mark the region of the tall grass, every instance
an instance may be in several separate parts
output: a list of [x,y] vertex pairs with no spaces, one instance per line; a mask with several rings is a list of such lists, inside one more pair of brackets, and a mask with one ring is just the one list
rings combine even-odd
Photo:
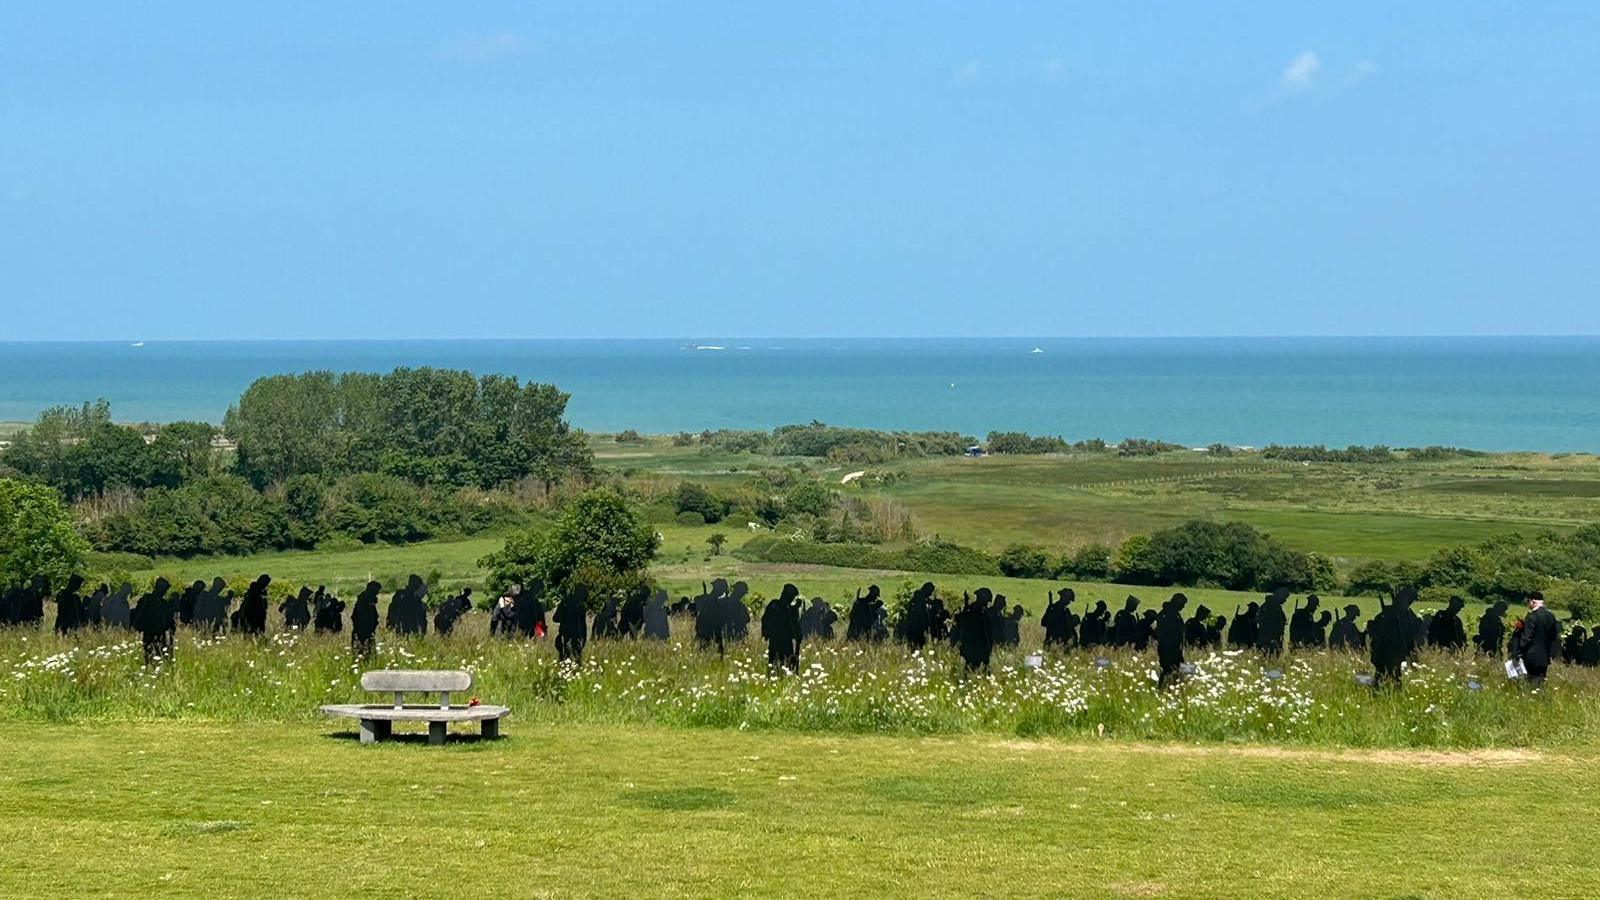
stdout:
[[[147,670],[135,636],[89,631],[70,641],[42,632],[0,632],[0,721],[174,720],[316,722],[318,704],[370,700],[358,686],[359,673],[370,668],[464,668],[476,674],[474,692],[486,702],[506,704],[522,727],[583,723],[649,723],[683,727],[910,734],[981,732],[1021,736],[1102,736],[1126,739],[1412,748],[1591,745],[1600,740],[1600,671],[1559,666],[1539,692],[1506,680],[1497,661],[1471,655],[1426,654],[1408,669],[1403,691],[1375,693],[1353,680],[1367,665],[1357,656],[1328,652],[1301,653],[1270,662],[1252,653],[1192,653],[1195,671],[1171,690],[1157,689],[1153,654],[1109,653],[1103,668],[1090,653],[1050,653],[1038,670],[1022,666],[1022,650],[1000,651],[989,673],[969,675],[947,647],[912,653],[902,647],[816,642],[805,645],[798,674],[768,674],[763,645],[753,639],[733,646],[724,659],[677,638],[667,642],[591,641],[583,665],[559,664],[549,643],[490,639],[480,613],[449,638],[397,639],[383,635],[372,658],[356,659],[343,638],[283,632],[264,639],[201,636],[180,628],[172,661]],[[689,634],[689,622],[675,622],[675,633]],[[1037,647],[1036,630],[1023,646]]]

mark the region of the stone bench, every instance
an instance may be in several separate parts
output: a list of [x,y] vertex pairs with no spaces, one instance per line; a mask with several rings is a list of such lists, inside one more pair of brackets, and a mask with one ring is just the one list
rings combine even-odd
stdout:
[[[360,726],[360,740],[364,745],[391,737],[394,722],[427,722],[429,730],[429,743],[436,746],[445,743],[447,724],[455,722],[479,722],[483,738],[499,738],[499,720],[510,714],[507,707],[483,705],[451,706],[450,693],[468,691],[472,685],[472,675],[464,671],[422,670],[380,670],[365,672],[361,678],[362,689],[375,693],[392,693],[393,704],[334,704],[320,706],[322,713],[331,716],[358,719]],[[438,705],[404,703],[405,694],[438,694]]]

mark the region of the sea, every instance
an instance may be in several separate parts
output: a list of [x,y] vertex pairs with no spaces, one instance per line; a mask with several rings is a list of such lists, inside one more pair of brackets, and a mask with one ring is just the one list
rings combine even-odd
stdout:
[[1600,451],[1600,337],[1135,338],[542,340],[0,342],[0,421],[28,421],[49,406],[104,398],[119,422],[219,421],[251,380],[268,374],[320,370],[383,372],[397,366],[450,367],[553,383],[571,394],[569,420],[591,431],[675,432],[725,428],[758,429],[813,421],[870,428],[956,431],[980,437],[990,431],[1021,431],[1080,439],[1157,438],[1189,445],[1329,444],[1444,445],[1490,450]]

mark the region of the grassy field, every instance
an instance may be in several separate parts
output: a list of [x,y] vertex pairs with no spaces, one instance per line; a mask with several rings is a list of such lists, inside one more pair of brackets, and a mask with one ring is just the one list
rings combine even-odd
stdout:
[[431,748],[413,741],[363,748],[338,726],[175,723],[8,726],[0,777],[0,895],[18,897],[151,896],[925,897],[1424,897],[1585,896],[1600,887],[1592,828],[1593,799],[1600,790],[1600,756],[1593,752],[1340,752],[1016,740],[990,737],[912,738],[754,734],[637,727],[519,725],[513,717],[503,741]]

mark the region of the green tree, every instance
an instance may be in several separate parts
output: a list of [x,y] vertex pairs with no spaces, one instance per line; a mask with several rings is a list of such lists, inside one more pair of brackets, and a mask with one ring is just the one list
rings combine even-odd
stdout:
[[54,490],[46,486],[28,484],[11,479],[0,479],[0,589],[20,584],[35,575],[45,575],[54,584],[61,584],[69,575],[83,571],[88,544],[73,527],[68,511]]
[[213,453],[211,442],[217,430],[213,425],[201,422],[174,422],[160,427],[149,447],[151,462],[151,484],[174,487],[213,474]]
[[679,484],[674,495],[675,511],[680,514],[689,513],[697,515],[707,524],[713,524],[722,520],[727,511],[727,504],[712,495],[710,491],[700,484],[686,481]]
[[706,543],[710,545],[713,555],[720,555],[723,547],[727,540],[727,535],[719,532],[711,535],[706,539]]
[[1005,550],[998,559],[998,564],[1002,574],[1009,577],[1022,578],[1049,578],[1053,571],[1049,559],[1045,551],[1037,547],[1022,545],[1013,545]]
[[1154,584],[1159,576],[1160,563],[1152,552],[1150,536],[1145,535],[1132,535],[1119,546],[1112,563],[1113,572],[1118,582],[1136,584]]
[[576,496],[564,507],[548,531],[529,530],[510,535],[503,550],[487,555],[479,563],[490,570],[489,585],[492,590],[501,591],[510,584],[538,579],[548,587],[560,590],[582,583],[596,595],[645,579],[646,570],[657,550],[661,539],[620,494],[608,488],[595,488]]

